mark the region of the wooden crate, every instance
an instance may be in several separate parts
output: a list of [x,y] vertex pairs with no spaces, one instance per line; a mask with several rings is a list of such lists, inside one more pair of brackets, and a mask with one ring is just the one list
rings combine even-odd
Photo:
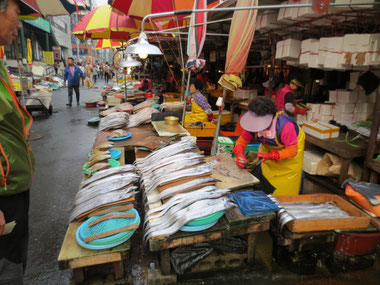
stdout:
[[300,220],[295,220],[290,222],[286,224],[287,228],[292,232],[301,232],[320,231],[344,229],[353,229],[368,228],[370,221],[370,217],[362,211],[344,199],[337,195],[331,194],[312,194],[308,195],[286,196],[279,196],[275,197],[282,203],[293,202],[302,202],[306,201],[313,202],[326,202],[330,201],[335,203],[339,207],[347,213],[352,216],[352,218],[330,219]]

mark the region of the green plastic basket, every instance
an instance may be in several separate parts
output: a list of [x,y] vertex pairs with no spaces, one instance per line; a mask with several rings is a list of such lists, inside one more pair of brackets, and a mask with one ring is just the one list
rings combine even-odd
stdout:
[[197,219],[191,221],[186,224],[186,226],[200,226],[213,223],[214,222],[220,219],[225,213],[225,211],[220,211],[211,215]]

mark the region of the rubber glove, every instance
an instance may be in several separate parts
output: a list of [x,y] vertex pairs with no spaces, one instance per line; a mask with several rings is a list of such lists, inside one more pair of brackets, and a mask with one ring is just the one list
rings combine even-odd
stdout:
[[280,155],[278,151],[277,150],[273,150],[268,153],[261,153],[261,151],[259,151],[257,157],[263,159],[262,161],[264,162],[268,160],[273,160],[277,162],[279,161],[280,157]]
[[214,117],[213,113],[209,113],[211,114],[208,114],[208,121],[211,121],[216,120],[215,115]]
[[244,169],[246,165],[248,162],[245,156],[245,146],[240,144],[238,144],[234,147],[233,152],[236,156],[236,163],[238,167]]
[[306,115],[307,113],[307,108],[301,109],[295,108],[294,113],[295,114]]
[[184,97],[185,95],[185,100],[189,101],[191,97],[191,92],[190,91],[186,91]]

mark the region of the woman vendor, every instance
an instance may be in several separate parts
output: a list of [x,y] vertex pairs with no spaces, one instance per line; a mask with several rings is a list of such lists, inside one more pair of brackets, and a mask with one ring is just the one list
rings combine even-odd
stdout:
[[208,103],[204,95],[199,91],[203,89],[203,84],[201,80],[197,79],[193,79],[195,80],[191,82],[189,87],[191,103],[191,113],[185,115],[185,124],[200,122],[206,122],[215,119],[212,112],[211,107]]
[[296,79],[292,79],[294,80],[291,80],[289,85],[285,84],[283,88],[279,91],[277,91],[275,102],[277,109],[277,111],[283,111],[287,114],[291,116],[293,116],[293,114],[297,114],[306,115],[307,109],[299,109],[296,107],[295,92],[298,88],[303,88],[303,86],[301,82]]
[[262,186],[267,194],[272,193],[275,195],[295,195],[299,194],[302,174],[303,158],[305,135],[303,131],[293,119],[282,112],[276,112],[276,107],[272,100],[266,97],[260,97],[248,103],[248,111],[241,119],[240,123],[244,131],[237,141],[234,150],[236,157],[236,163],[240,168],[244,168],[247,164],[247,160],[245,156],[245,149],[247,145],[254,138],[258,139],[261,143],[259,148],[258,157],[262,162],[254,175],[258,175]]

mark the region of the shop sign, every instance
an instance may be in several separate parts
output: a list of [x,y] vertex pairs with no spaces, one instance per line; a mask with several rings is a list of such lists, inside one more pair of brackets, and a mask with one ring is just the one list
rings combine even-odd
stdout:
[[24,20],[24,22],[29,24],[49,33],[51,32],[50,23],[46,20],[40,17],[39,17],[35,20]]
[[52,47],[54,56],[54,60],[60,60],[61,58],[61,47],[59,46],[54,46]]
[[43,51],[44,64],[45,63],[47,65],[54,65],[54,57],[53,52]]

